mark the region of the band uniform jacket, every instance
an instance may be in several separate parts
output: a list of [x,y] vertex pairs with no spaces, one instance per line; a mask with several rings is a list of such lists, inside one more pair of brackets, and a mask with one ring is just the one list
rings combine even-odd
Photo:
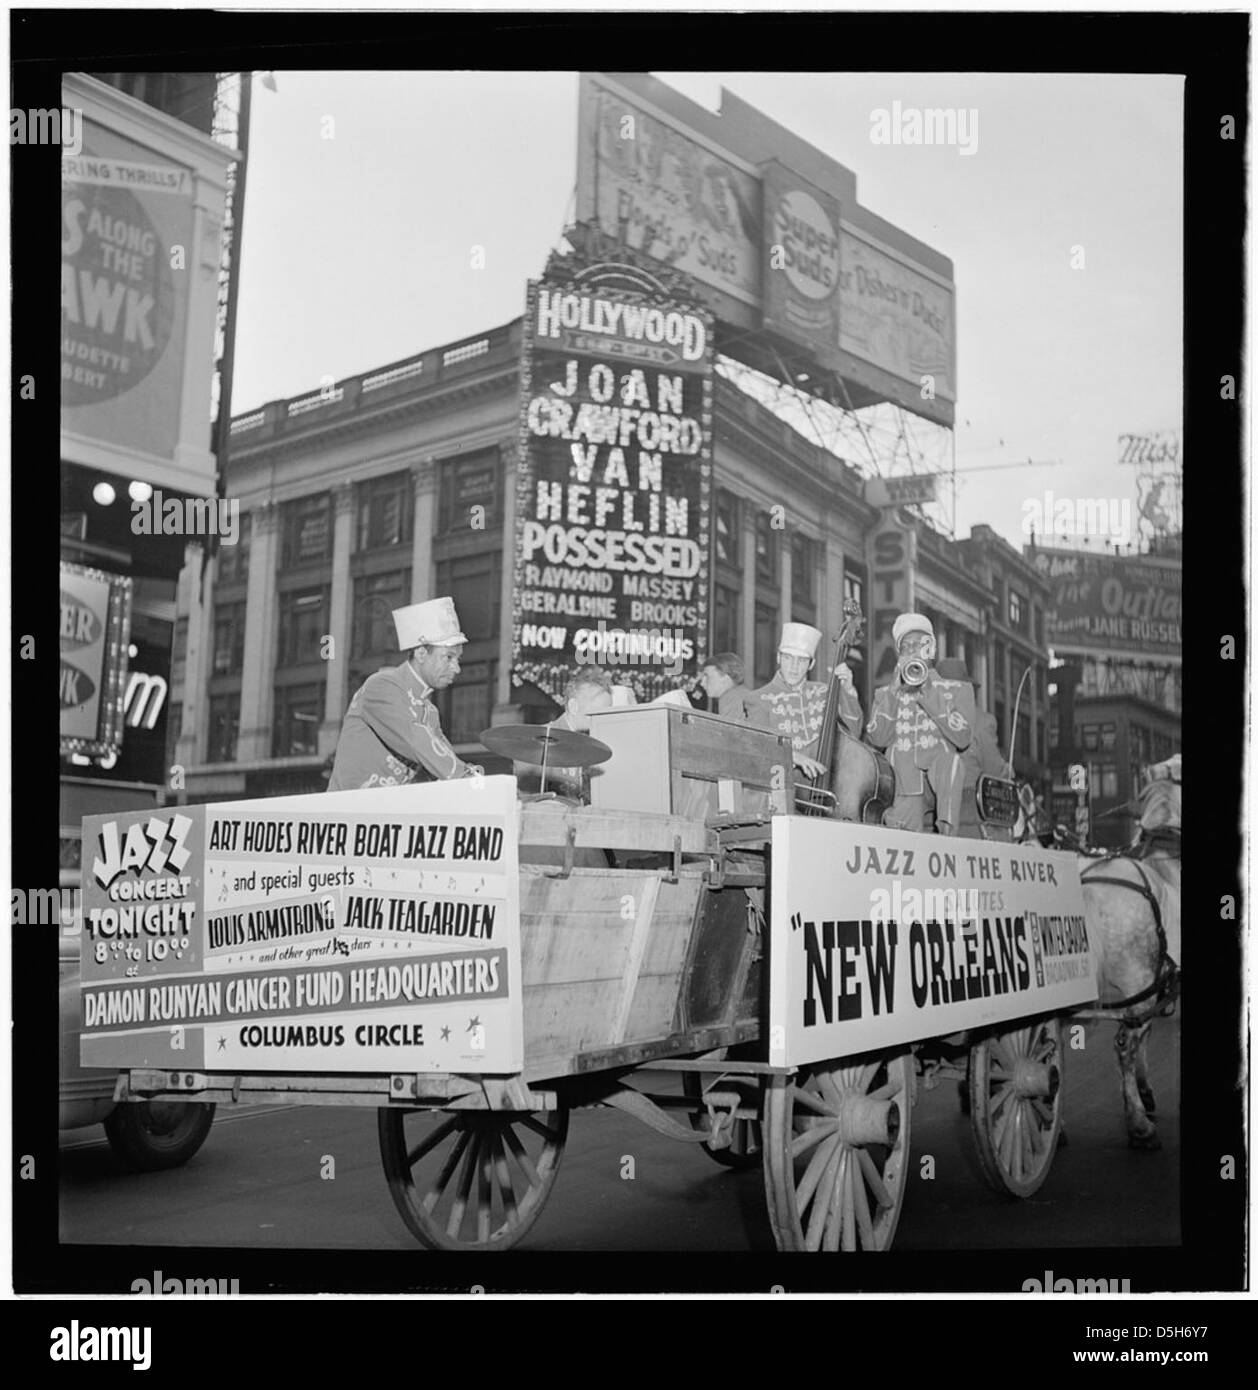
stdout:
[[866,733],[870,743],[886,750],[895,775],[896,799],[927,796],[927,777],[936,798],[936,820],[956,829],[960,823],[963,782],[959,756],[972,742],[975,718],[974,693],[969,683],[942,679],[932,672],[921,687],[891,685],[877,689]]
[[346,713],[336,751],[329,791],[357,790],[377,786],[403,786],[415,781],[447,780],[472,775],[475,769],[458,757],[442,733],[438,713],[430,698],[434,690],[415,672],[409,660],[395,667],[384,667],[369,677],[355,694]]
[[[825,708],[828,682],[806,680],[794,689],[787,685],[778,672],[771,681],[750,693],[746,701],[748,721],[753,724],[791,737],[795,752],[816,759]],[[846,686],[840,685],[839,719],[849,732],[858,736],[862,718],[859,700],[854,691]]]

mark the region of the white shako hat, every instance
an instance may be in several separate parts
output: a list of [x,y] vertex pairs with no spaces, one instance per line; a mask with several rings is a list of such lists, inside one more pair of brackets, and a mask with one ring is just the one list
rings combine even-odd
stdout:
[[392,614],[400,650],[410,650],[420,645],[432,645],[445,646],[465,643],[467,639],[460,626],[452,597],[441,597],[393,610]]
[[820,630],[807,624],[788,622],[783,624],[781,639],[779,643],[779,651],[808,658],[810,662],[815,656],[822,634]]
[[920,632],[933,639],[934,635],[933,626],[927,617],[918,613],[902,613],[894,622],[892,634],[894,643],[898,645],[902,638],[913,632]]

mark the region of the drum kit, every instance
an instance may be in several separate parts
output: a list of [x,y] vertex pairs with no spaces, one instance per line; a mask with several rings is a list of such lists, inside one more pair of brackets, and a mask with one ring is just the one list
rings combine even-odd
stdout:
[[610,747],[588,735],[547,725],[505,725],[484,730],[479,736],[481,743],[492,752],[514,760],[539,766],[541,770],[541,791],[525,800],[554,798],[555,793],[546,791],[546,775],[549,768],[569,770],[587,768],[607,761],[613,755]]

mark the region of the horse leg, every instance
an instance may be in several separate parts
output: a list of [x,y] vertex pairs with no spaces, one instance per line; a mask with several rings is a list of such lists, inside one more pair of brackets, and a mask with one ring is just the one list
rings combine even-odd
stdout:
[[1151,1019],[1135,1031],[1138,1037],[1134,1053],[1134,1066],[1137,1091],[1146,1114],[1152,1119],[1156,1114],[1156,1099],[1148,1080],[1148,1067],[1147,1048],[1148,1036],[1153,1023]]
[[1132,1028],[1120,1025],[1116,1037],[1115,1048],[1122,1081],[1122,1088],[1129,1147],[1153,1151],[1161,1148],[1161,1142],[1155,1126],[1147,1116],[1136,1081],[1137,1058],[1141,1052],[1150,1025],[1145,1023]]

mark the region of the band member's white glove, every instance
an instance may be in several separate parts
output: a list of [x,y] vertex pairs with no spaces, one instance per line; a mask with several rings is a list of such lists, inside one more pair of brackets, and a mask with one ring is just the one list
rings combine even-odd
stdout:
[[794,765],[809,777],[815,777],[823,773],[825,769],[820,762],[796,751],[793,755]]
[[853,675],[851,669],[846,662],[840,662],[835,669],[841,684],[849,686],[854,686]]

